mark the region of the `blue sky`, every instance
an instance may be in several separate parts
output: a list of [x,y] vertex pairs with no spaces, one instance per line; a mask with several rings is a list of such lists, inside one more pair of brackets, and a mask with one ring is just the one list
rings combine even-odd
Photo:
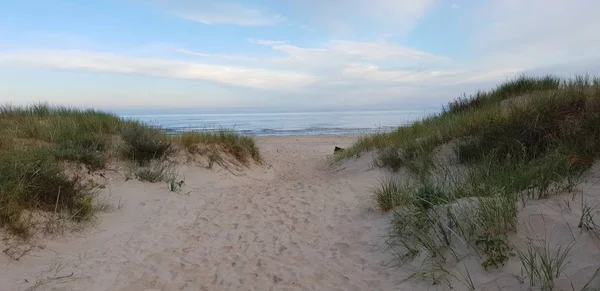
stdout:
[[568,76],[577,73],[595,73],[600,63],[600,19],[595,15],[600,9],[600,1],[592,0],[288,0],[162,0],[16,1],[0,0],[0,101],[21,104],[43,101],[66,105],[107,108],[273,107],[308,108],[351,106],[410,107],[438,106],[462,94],[488,88],[520,73],[540,74],[551,73]]

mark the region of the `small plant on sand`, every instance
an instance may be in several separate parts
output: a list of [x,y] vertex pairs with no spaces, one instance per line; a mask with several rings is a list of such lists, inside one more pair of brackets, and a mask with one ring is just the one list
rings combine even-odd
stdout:
[[157,160],[152,160],[144,165],[138,166],[134,166],[133,173],[140,181],[144,181],[153,183],[165,181],[168,181],[174,176],[169,165],[167,163]]
[[392,171],[396,171],[400,169],[404,164],[405,160],[404,153],[396,147],[388,147],[379,151],[378,155],[374,162],[375,165],[379,167],[389,167]]
[[428,282],[433,285],[438,285],[445,284],[449,289],[453,289],[452,283],[450,279],[454,277],[445,267],[441,261],[437,260],[428,260],[423,262],[420,266],[418,266],[417,270],[407,278],[404,280],[417,279],[422,280]]
[[476,290],[475,284],[471,275],[466,265],[462,267],[464,267],[464,272],[460,270],[457,271],[459,275],[454,275],[452,276],[460,282],[463,283],[468,290]]
[[498,267],[504,265],[508,261],[511,248],[508,244],[505,237],[501,236],[492,237],[490,236],[481,235],[476,239],[475,244],[483,249],[487,257],[482,263],[482,266],[486,269]]
[[410,194],[409,185],[401,185],[399,181],[392,178],[385,181],[382,181],[379,187],[373,190],[374,195],[377,203],[380,209],[385,212],[389,211],[398,206],[404,205],[410,202],[410,197],[406,196]]
[[212,149],[214,150],[210,150],[207,154],[208,164],[207,168],[212,170],[215,164],[220,165],[224,165],[225,162],[223,158],[220,153],[216,150]]
[[588,201],[583,201],[583,194],[582,196],[582,212],[580,220],[578,227],[589,232],[589,233],[598,238],[600,238],[600,225],[597,224],[596,220],[596,216],[599,212],[597,206],[591,206]]
[[425,182],[424,184],[419,187],[416,191],[413,204],[414,203],[416,207],[421,208],[419,209],[427,210],[436,205],[442,204],[443,203],[448,202],[446,194],[437,186],[429,182]]
[[560,245],[552,247],[544,240],[540,240],[528,239],[525,249],[516,249],[517,255],[521,262],[531,286],[538,286],[545,290],[554,290],[554,281],[559,278],[567,262],[568,255],[573,246],[573,243],[566,246]]
[[168,179],[167,183],[169,191],[174,192],[179,192],[181,189],[184,183],[184,180],[178,180],[176,176],[177,175],[171,175],[173,176]]

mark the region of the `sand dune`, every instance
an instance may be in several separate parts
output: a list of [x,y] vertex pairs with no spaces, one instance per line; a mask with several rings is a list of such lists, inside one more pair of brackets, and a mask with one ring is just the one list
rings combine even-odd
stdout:
[[[421,281],[404,281],[413,271],[407,266],[399,268],[391,265],[391,256],[382,249],[389,218],[375,210],[370,191],[387,173],[370,167],[372,157],[367,155],[334,169],[329,169],[324,161],[336,145],[346,146],[355,141],[356,137],[274,137],[256,139],[265,157],[265,166],[254,166],[243,174],[236,175],[224,170],[213,171],[191,166],[182,166],[179,170],[186,183],[180,193],[169,192],[163,183],[149,184],[132,180],[126,181],[122,175],[112,173],[108,187],[100,194],[123,207],[106,214],[101,214],[96,225],[44,241],[43,248],[35,249],[17,261],[6,255],[0,256],[0,290],[307,290],[425,290],[448,289],[446,285],[431,286]],[[480,290],[526,290],[527,286],[518,283],[513,274],[519,274],[519,266],[513,257],[504,269],[484,273],[479,261],[468,259],[458,267],[467,266]],[[572,251],[573,262],[567,270],[580,289],[600,262],[597,239],[578,234],[581,244]],[[554,211],[544,225],[533,223],[538,229],[555,228],[562,222],[577,223],[578,216],[576,202],[572,204],[573,212],[564,219],[565,210],[560,205],[562,197],[525,208],[520,220],[529,220],[541,211]],[[591,182],[584,187],[589,199],[598,203],[598,188]],[[558,236],[564,239],[568,228],[558,226]],[[563,278],[559,285],[568,288],[571,282]],[[459,283],[453,282],[455,290],[467,290]]]
[[152,184],[124,180],[122,176],[114,174],[112,180],[102,194],[123,205],[121,209],[101,215],[98,224],[77,233],[64,235],[45,242],[45,249],[32,251],[17,262],[5,256],[0,256],[0,290],[26,290],[38,282],[40,290],[376,290],[391,288],[395,271],[383,265],[388,257],[376,245],[388,220],[373,210],[368,190],[380,178],[376,170],[331,172],[323,162],[336,145],[347,146],[356,139],[349,137],[280,137],[274,138],[259,138],[258,142],[265,157],[265,166],[255,167],[244,175],[234,176],[226,171],[215,172],[190,166],[179,169],[186,183],[179,194],[169,192],[164,184]]

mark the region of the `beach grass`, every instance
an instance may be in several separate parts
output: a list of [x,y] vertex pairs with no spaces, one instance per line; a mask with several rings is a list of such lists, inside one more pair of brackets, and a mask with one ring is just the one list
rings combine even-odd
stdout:
[[[407,169],[411,179],[403,178],[407,182],[387,181],[374,190],[375,201],[382,211],[394,211],[388,242],[400,261],[423,254],[430,260],[441,262],[458,255],[458,245],[468,245],[477,250],[486,269],[501,267],[514,252],[507,235],[516,231],[518,208],[533,199],[544,199],[573,189],[600,154],[600,79],[587,76],[578,76],[571,78],[521,76],[504,83],[492,90],[461,97],[451,102],[439,113],[389,133],[362,137],[355,145],[331,157],[334,162],[355,158],[368,151],[376,152],[375,165],[396,171],[401,168]],[[565,246],[558,251],[556,261],[549,257],[554,254],[545,248],[530,248],[541,253],[518,253],[522,260],[528,259],[536,266],[528,266],[531,279],[545,287],[553,285],[550,276],[562,268],[562,262],[569,249]],[[442,147],[451,147],[452,163],[440,155]],[[595,230],[588,217],[584,216],[580,227]],[[546,269],[537,271],[533,267]]]
[[541,287],[542,290],[554,290],[555,284],[555,280],[559,278],[568,261],[568,257],[569,253],[573,247],[573,244],[567,245],[560,245],[556,247],[552,247],[547,241],[529,238],[525,248],[516,250],[517,255],[523,266],[531,287]]
[[[44,104],[37,104],[30,106],[0,106],[0,226],[4,227],[12,233],[26,238],[32,230],[32,223],[25,214],[37,211],[67,213],[66,217],[76,221],[84,221],[92,218],[96,210],[92,199],[97,185],[88,183],[85,174],[77,170],[77,165],[83,165],[90,171],[98,171],[106,168],[110,162],[130,162],[135,165],[135,176],[140,180],[153,182],[170,180],[171,172],[164,159],[175,152],[179,139],[175,139],[160,128],[136,121],[122,119],[113,114],[100,111],[51,106]],[[246,162],[250,159],[258,160],[260,156],[259,150],[251,138],[243,137],[234,132],[220,133],[195,133],[184,133],[180,140],[186,148],[203,145],[217,145],[238,160]]]
[[222,161],[221,154],[224,153],[233,157],[243,165],[247,165],[252,160],[259,163],[261,160],[260,152],[253,138],[248,136],[243,136],[233,131],[224,130],[220,130],[215,132],[207,132],[193,131],[185,132],[175,138],[190,152],[193,153],[200,153],[209,156],[211,160]]
[[121,137],[125,143],[124,150],[123,152],[127,158],[131,159],[142,165],[157,159],[162,159],[170,153],[173,145],[168,135],[161,128],[152,127],[136,122],[128,122],[124,124],[121,133]]

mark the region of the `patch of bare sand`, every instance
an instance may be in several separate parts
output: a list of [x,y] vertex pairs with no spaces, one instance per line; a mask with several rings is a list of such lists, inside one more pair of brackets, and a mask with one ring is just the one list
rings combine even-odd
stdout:
[[236,176],[223,169],[210,170],[193,166],[181,166],[178,170],[185,183],[179,193],[169,192],[165,183],[150,184],[132,180],[126,181],[122,175],[112,173],[102,195],[120,208],[100,216],[97,224],[82,231],[68,234],[45,241],[43,250],[37,249],[17,261],[0,254],[0,290],[25,290],[36,285],[38,290],[391,290],[396,280],[395,270],[384,265],[390,257],[377,247],[388,220],[373,209],[369,188],[377,183],[378,171],[369,169],[367,164],[349,172],[329,170],[324,159],[333,152],[334,146],[350,146],[357,137],[274,137],[257,139],[266,163]]

